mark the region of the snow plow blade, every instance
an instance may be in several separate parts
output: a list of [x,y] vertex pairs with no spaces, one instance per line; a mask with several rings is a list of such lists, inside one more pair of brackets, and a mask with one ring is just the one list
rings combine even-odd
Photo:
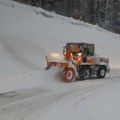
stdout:
[[67,62],[61,62],[49,61],[47,56],[46,55],[46,59],[47,65],[46,70],[50,69],[52,66],[57,66],[63,68],[68,68],[68,66],[69,66]]

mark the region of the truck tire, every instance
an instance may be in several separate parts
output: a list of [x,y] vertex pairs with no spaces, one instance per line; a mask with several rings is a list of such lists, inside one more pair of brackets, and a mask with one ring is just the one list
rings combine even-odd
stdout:
[[98,70],[97,71],[97,77],[100,78],[104,78],[106,74],[107,69],[106,68],[105,66],[99,66]]
[[89,69],[85,69],[84,72],[84,79],[86,79],[90,78],[90,70]]
[[63,81],[66,82],[72,82],[74,80],[75,76],[75,70],[71,67],[68,68],[67,69],[66,67],[65,72],[63,76]]
[[91,75],[90,70],[88,66],[83,66],[82,69],[81,76],[80,74],[80,79],[83,80],[89,79]]

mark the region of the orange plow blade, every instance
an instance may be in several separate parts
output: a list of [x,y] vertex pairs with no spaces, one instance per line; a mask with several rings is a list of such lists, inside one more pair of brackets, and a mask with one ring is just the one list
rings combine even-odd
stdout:
[[63,68],[68,68],[69,64],[68,66],[68,62],[61,62],[49,61],[47,56],[46,55],[46,59],[47,65],[46,70],[50,69],[52,66],[57,66]]

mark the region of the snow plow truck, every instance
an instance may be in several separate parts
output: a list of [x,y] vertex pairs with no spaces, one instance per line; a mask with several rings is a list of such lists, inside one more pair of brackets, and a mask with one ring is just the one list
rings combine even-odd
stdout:
[[62,78],[64,82],[69,82],[81,80],[85,80],[88,79],[93,78],[93,76],[100,79],[105,77],[107,72],[109,72],[109,59],[104,57],[100,57],[95,54],[95,46],[94,44],[84,43],[67,43],[66,46],[63,47],[64,62],[60,62],[50,61],[46,55],[47,66],[46,69],[47,70],[53,66],[57,66],[62,68],[63,70],[62,74]]

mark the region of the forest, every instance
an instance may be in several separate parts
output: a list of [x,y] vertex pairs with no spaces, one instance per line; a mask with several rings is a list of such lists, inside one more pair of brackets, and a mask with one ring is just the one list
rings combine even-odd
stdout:
[[49,11],[54,12],[61,15],[74,18],[75,19],[90,23],[91,24],[95,25],[96,24],[99,26],[112,32],[120,34],[120,0],[13,0],[19,2],[33,6],[38,7],[40,7],[44,9]]

